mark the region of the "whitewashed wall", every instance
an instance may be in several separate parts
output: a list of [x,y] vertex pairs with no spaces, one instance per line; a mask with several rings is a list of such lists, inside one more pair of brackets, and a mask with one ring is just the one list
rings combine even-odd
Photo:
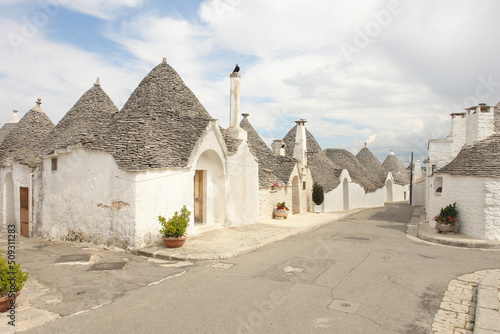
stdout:
[[280,186],[274,190],[271,190],[271,187],[261,187],[259,190],[259,221],[264,221],[273,217],[273,211],[275,208],[277,203],[285,201],[287,205],[290,209],[289,214],[292,214],[291,210],[292,196],[292,190],[291,186]]
[[58,164],[57,171],[51,171],[51,157],[44,159],[43,164],[43,195],[41,199],[41,218],[35,227],[36,235],[45,238],[69,240],[83,240],[97,244],[114,245],[123,248],[134,245],[136,206],[135,181],[134,177],[119,169],[111,155],[103,152],[88,152],[81,148],[76,148],[68,153],[57,154]]
[[417,183],[413,183],[412,201],[414,203],[410,203],[414,206],[420,206],[425,205],[425,192],[426,194],[425,180],[424,181]]
[[259,217],[259,194],[258,165],[256,159],[249,149],[247,142],[240,143],[237,153],[229,156],[227,160],[228,180],[229,178],[228,189],[226,196],[226,222],[225,226],[231,226],[254,223],[258,221]]
[[492,134],[494,130],[494,113],[490,111],[488,112],[482,112],[478,111],[475,113],[467,116],[466,133],[466,144],[470,145],[477,141],[484,139]]
[[[433,218],[439,213],[440,209],[450,204],[457,203],[457,208],[459,212],[459,231],[469,236],[481,239],[500,240],[500,223],[498,213],[500,210],[500,197],[498,192],[500,189],[500,183],[498,179],[494,178],[483,178],[467,176],[453,176],[445,174],[438,174],[432,178],[431,193],[429,198],[428,207],[429,226],[435,226],[435,222]],[[442,177],[442,193],[440,194],[435,192],[436,184],[436,178]]]

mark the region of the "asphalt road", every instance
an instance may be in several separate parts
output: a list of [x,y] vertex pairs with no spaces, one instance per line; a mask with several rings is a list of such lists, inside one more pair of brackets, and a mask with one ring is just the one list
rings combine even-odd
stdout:
[[[449,281],[461,275],[484,269],[500,268],[500,251],[456,248],[432,244],[408,238],[404,232],[414,210],[406,204],[366,210],[308,233],[289,238],[253,252],[219,262],[205,261],[182,267],[160,267],[161,263],[135,260],[140,265],[133,276],[118,277],[108,274],[102,279],[87,283],[88,288],[108,296],[116,283],[131,286],[113,297],[111,302],[101,307],[75,315],[63,317],[23,333],[300,333],[429,333],[433,319]],[[150,277],[154,284],[135,284],[141,276]],[[168,270],[169,275],[161,279],[160,270]]]

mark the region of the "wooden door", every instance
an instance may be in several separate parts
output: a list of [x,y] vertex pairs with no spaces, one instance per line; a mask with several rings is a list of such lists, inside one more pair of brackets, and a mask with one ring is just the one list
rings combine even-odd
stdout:
[[29,237],[29,188],[20,187],[20,225],[21,235],[25,237]]
[[203,171],[201,170],[196,170],[194,178],[194,217],[195,223],[203,223]]

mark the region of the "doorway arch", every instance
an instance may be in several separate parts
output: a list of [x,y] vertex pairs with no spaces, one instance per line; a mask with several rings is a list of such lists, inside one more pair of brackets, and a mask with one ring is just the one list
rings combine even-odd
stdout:
[[[12,172],[8,172],[5,178],[4,194],[5,204],[5,221],[6,227],[12,224],[16,225],[15,216],[15,209],[14,186]],[[16,231],[19,231],[18,226],[16,226]]]
[[386,202],[392,202],[393,200],[393,184],[391,180],[389,178],[386,182]]
[[344,178],[343,183],[343,210],[349,210],[349,184],[347,178]]
[[223,225],[225,221],[225,174],[222,160],[216,152],[212,150],[206,150],[198,159],[193,180],[194,186],[194,209],[195,223],[199,224],[214,225]]
[[298,176],[294,176],[292,180],[292,214],[295,214],[300,213],[300,200],[299,181]]

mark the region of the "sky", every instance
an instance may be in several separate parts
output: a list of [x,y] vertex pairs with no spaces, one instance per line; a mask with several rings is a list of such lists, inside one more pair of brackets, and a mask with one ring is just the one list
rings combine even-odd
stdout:
[[229,76],[236,63],[241,67],[241,113],[250,113],[249,120],[268,145],[274,139],[283,138],[299,119],[306,119],[308,128],[323,148],[343,148],[356,155],[365,144],[382,162],[392,149],[403,163],[410,161],[410,152],[414,152],[416,159],[424,160],[427,155],[427,140],[446,137],[450,131],[450,114],[483,102],[493,106],[500,101],[500,45],[498,41],[500,0],[204,0],[0,0],[0,124],[6,123],[15,108],[22,117],[41,97],[44,111],[56,124],[99,77],[101,86],[120,109],[142,79],[165,57],[212,116],[225,128],[229,124]]

